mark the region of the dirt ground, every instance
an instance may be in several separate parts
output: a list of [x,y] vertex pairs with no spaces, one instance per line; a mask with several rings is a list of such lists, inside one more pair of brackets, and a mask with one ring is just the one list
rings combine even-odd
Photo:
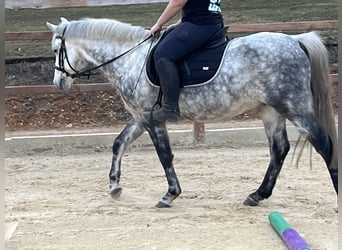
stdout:
[[111,159],[110,152],[83,151],[79,152],[22,155],[8,154],[6,160],[7,182],[5,191],[6,197],[6,221],[7,233],[6,250],[21,249],[101,249],[225,249],[240,250],[251,249],[255,250],[272,249],[282,250],[287,248],[268,222],[268,214],[274,210],[280,211],[293,228],[297,230],[314,250],[336,250],[338,241],[338,220],[336,211],[337,201],[328,174],[320,157],[314,152],[313,157],[313,166],[310,170],[307,151],[298,168],[290,164],[290,156],[286,161],[271,198],[262,202],[259,207],[247,207],[241,204],[249,193],[255,190],[262,180],[269,159],[268,148],[258,145],[247,147],[236,145],[218,148],[203,145],[191,148],[183,147],[174,147],[174,164],[182,186],[183,192],[171,208],[157,209],[153,207],[166,191],[166,181],[161,167],[154,151],[150,148],[130,148],[123,159],[121,181],[123,191],[119,200],[113,200],[108,194],[108,175]]

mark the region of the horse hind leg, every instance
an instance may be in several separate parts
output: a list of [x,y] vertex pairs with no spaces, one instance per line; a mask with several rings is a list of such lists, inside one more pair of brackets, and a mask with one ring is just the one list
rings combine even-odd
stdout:
[[331,139],[322,127],[316,117],[313,113],[307,113],[309,114],[299,115],[289,119],[296,127],[302,136],[307,139],[319,154],[321,155],[325,162],[329,172],[336,193],[338,193],[338,169],[335,162],[332,161],[333,148],[333,144]]
[[243,204],[251,206],[257,206],[261,200],[269,198],[271,195],[277,179],[281,170],[284,160],[290,148],[286,130],[285,118],[279,114],[276,110],[269,106],[264,106],[266,107],[262,110],[261,117],[263,121],[267,138],[268,138],[269,147],[270,151],[270,160],[268,168],[263,180],[261,184],[257,190],[249,195]]

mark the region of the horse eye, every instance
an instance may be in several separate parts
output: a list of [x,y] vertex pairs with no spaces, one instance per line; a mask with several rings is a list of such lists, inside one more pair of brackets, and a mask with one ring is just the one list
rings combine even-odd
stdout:
[[55,49],[53,51],[56,55],[58,51],[59,50]]

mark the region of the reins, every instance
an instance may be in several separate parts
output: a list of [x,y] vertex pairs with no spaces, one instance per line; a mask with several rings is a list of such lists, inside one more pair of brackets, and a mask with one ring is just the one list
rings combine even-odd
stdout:
[[[92,71],[96,70],[102,67],[111,63],[127,54],[138,47],[144,43],[152,37],[152,35],[150,35],[146,38],[131,48],[125,51],[119,55],[101,64],[91,68],[82,71],[78,71],[73,67],[72,66],[69,59],[66,48],[64,35],[66,30],[66,26],[63,31],[62,36],[56,36],[56,39],[61,39],[61,46],[58,57],[59,65],[54,67],[55,69],[64,73],[67,77],[76,78],[76,77],[80,78],[83,76],[89,77],[92,75],[98,74],[96,73],[92,73]],[[74,73],[70,73],[65,70],[64,65],[64,58],[65,58],[70,68]]]
[[[152,33],[146,38],[131,48],[125,51],[119,55],[101,64],[91,68],[81,71],[77,71],[71,64],[67,52],[64,35],[67,27],[65,27],[63,31],[61,36],[56,36],[56,39],[61,39],[61,45],[60,50],[58,56],[58,65],[53,66],[55,69],[63,73],[68,77],[73,78],[80,78],[84,76],[89,79],[91,75],[95,75],[99,73],[92,73],[92,71],[96,70],[102,67],[111,63],[127,54],[141,45],[153,37]],[[152,47],[153,43],[152,41],[149,47],[148,52],[134,88],[133,87],[132,96],[135,93],[138,83],[143,71],[144,65],[146,64],[148,56]],[[157,100],[152,109],[153,111],[157,105],[162,106],[162,96],[163,94],[160,88]],[[75,73],[70,73],[65,70],[64,63],[64,58],[68,64],[69,68]]]
[[[148,49],[148,51],[144,61],[143,65],[141,69],[137,80],[132,92],[132,95],[134,95],[140,79],[143,72],[144,67],[146,64],[150,53],[152,48],[153,43],[153,39]],[[152,36],[151,34],[150,36]]]

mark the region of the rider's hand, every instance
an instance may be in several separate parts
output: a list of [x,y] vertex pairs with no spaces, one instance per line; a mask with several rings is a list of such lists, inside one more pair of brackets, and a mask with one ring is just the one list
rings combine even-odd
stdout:
[[153,25],[150,31],[152,36],[154,36],[154,37],[159,35],[162,29],[162,26],[157,23],[154,25]]

